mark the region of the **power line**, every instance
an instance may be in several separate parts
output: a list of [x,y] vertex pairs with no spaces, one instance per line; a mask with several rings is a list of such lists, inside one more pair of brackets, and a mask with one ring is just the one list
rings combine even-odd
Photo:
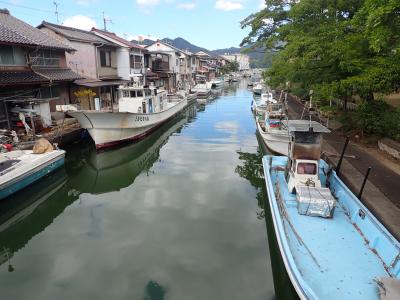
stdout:
[[17,4],[5,1],[0,1],[0,3],[1,3],[17,7],[33,10],[42,12],[51,13],[53,14],[54,12],[52,11],[41,9],[33,7]]
[[[0,0],[0,3],[7,5],[25,9],[35,11],[53,15],[56,14],[57,20],[58,23],[59,21],[58,17],[59,18],[61,16],[67,17],[67,15],[59,12],[58,9],[59,3],[57,3],[56,10],[56,12],[54,11],[38,8],[24,5],[22,5],[6,1]],[[96,17],[90,17],[92,18],[99,21],[102,18]],[[105,21],[109,22],[112,20],[107,20]],[[55,6],[54,2],[53,3]]]

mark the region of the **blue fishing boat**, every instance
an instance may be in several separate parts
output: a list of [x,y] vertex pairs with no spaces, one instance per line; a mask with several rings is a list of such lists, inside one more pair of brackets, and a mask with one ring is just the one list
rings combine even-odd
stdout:
[[264,156],[263,161],[265,179],[270,208],[278,244],[287,272],[296,291],[301,299],[400,299],[399,289],[400,285],[400,244],[347,187],[327,163],[320,158],[321,152],[322,134],[330,131],[317,122],[299,121],[290,121],[289,129],[292,135],[289,156]]
[[57,169],[64,164],[65,152],[64,150],[53,150],[53,151],[40,154],[36,154],[31,150],[17,150],[6,153],[0,153],[0,199],[5,198],[14,193],[24,188]]

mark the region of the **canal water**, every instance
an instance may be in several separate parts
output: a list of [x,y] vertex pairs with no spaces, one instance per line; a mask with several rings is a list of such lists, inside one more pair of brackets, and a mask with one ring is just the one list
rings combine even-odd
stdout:
[[29,188],[2,202],[0,206],[0,299],[142,299],[147,300],[178,299],[276,299],[272,271],[274,266],[275,282],[283,291],[289,285],[284,271],[277,271],[279,255],[275,248],[271,252],[276,258],[271,261],[265,217],[264,204],[265,194],[261,163],[262,153],[258,145],[253,118],[250,109],[252,94],[246,88],[246,81],[223,88],[216,97],[205,105],[193,105],[141,142],[118,149],[97,153],[90,141],[86,140],[69,147],[64,168]]

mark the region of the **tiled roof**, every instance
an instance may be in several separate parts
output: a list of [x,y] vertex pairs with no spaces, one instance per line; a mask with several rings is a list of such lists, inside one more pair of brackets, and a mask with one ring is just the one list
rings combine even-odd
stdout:
[[16,44],[30,46],[38,46],[44,48],[54,49],[71,50],[75,50],[51,37],[42,31],[14,17],[9,14],[8,10],[0,10],[0,43],[7,44]]
[[33,83],[37,83],[48,82],[48,80],[42,76],[41,76],[37,74],[32,71],[1,71],[0,74],[0,85],[24,84]]
[[62,35],[68,39],[71,40],[80,41],[85,42],[94,43],[113,44],[106,40],[96,35],[92,32],[65,26],[60,25],[47,22],[43,21],[38,27],[39,28],[46,27]]
[[83,77],[69,69],[34,69],[36,70],[16,71],[0,71],[0,86],[9,85],[14,85],[42,83],[50,83],[50,81],[73,81],[77,79],[81,79]]
[[92,28],[92,32],[96,32],[105,36],[128,47],[133,48],[144,50],[145,50],[145,48],[139,45],[133,43],[118,36],[114,33],[97,29],[96,28]]
[[35,67],[34,72],[44,77],[53,81],[71,81],[79,79],[82,79],[83,77],[69,69],[43,69],[36,69]]

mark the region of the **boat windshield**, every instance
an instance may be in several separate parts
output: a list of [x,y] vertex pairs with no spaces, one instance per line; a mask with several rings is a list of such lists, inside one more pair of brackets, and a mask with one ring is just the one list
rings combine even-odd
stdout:
[[316,175],[317,171],[317,167],[316,164],[312,163],[308,163],[302,162],[304,163],[298,163],[297,168],[297,172],[298,174],[311,175]]

